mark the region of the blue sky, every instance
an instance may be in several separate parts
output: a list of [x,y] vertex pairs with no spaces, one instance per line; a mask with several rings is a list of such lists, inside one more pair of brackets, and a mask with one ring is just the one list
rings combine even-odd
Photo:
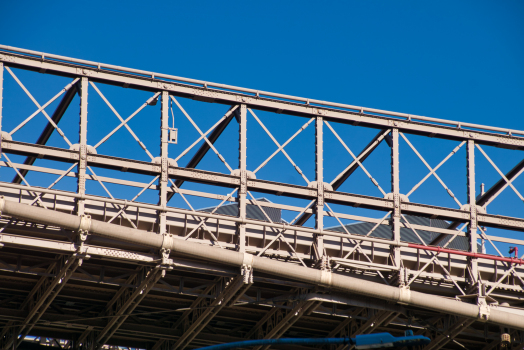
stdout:
[[[0,40],[2,44],[129,67],[275,92],[440,118],[524,130],[524,3],[519,0],[501,1],[446,1],[432,2],[410,1],[343,1],[326,3],[302,1],[226,2],[199,1],[145,2],[133,1],[45,2],[31,1],[1,3]],[[6,72],[3,127],[10,130],[21,120],[34,111],[34,107],[20,89],[7,89],[15,84]],[[88,143],[94,144],[119,122],[91,88]],[[276,147],[251,116],[248,122],[248,168],[255,169]],[[155,156],[158,152],[158,106],[145,108],[130,124]],[[313,130],[311,126],[286,148],[310,180],[314,179]],[[46,102],[70,80],[16,71],[40,103]],[[465,200],[465,157],[463,148],[438,173],[463,204]],[[99,86],[122,116],[128,116],[148,98],[151,94],[103,86]],[[428,172],[404,142],[401,146],[401,191],[405,193]],[[406,135],[433,167],[459,143]],[[326,129],[326,180],[330,181],[352,160],[335,138]],[[125,131],[121,130],[99,149],[103,153],[147,160],[146,156]],[[256,112],[281,144],[307,120]],[[279,155],[260,171],[259,178],[305,184],[283,156]],[[227,106],[211,105],[180,99],[181,103],[204,130],[227,110]],[[410,197],[411,201],[458,207],[432,177]],[[383,144],[364,164],[385,190],[389,192],[389,149]],[[358,153],[375,134],[375,130],[344,126],[334,126],[354,153]],[[522,217],[524,205],[509,188],[488,208],[488,212]],[[170,146],[170,154],[177,154],[199,136],[175,107],[176,124],[180,132],[180,145]],[[236,165],[236,126],[233,122],[216,145],[231,165]],[[359,170],[344,187],[344,191],[381,196],[363,172]],[[505,173],[522,159],[522,152],[485,148]],[[477,183],[485,182],[488,188],[500,178],[478,151]],[[74,102],[61,124],[72,140],[78,129],[78,103]],[[17,134],[18,139],[34,142],[46,121],[41,116]],[[228,172],[211,153],[200,166],[205,169]],[[114,186],[114,197],[133,197],[134,193]],[[31,179],[36,184],[49,184],[53,177],[38,176]],[[55,134],[50,144],[65,148],[65,143]],[[195,208],[213,204],[193,197]],[[524,194],[524,178],[513,183]],[[154,202],[155,193],[145,195],[143,200]],[[102,190],[94,186],[87,189],[99,195]],[[217,189],[217,193],[227,193],[227,189]],[[295,200],[288,203],[302,205],[301,201]],[[3,182],[11,175],[0,175]],[[491,229],[492,234],[506,234]],[[63,186],[73,186],[65,181]],[[369,212],[374,217],[382,215]]]

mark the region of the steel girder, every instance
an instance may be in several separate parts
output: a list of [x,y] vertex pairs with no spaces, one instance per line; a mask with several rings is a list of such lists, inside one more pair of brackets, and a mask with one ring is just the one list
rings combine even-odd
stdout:
[[[302,116],[315,116],[319,115],[327,119],[379,128],[397,127],[403,131],[435,137],[455,139],[472,138],[483,144],[499,145],[513,148],[524,149],[524,140],[516,135],[524,133],[515,130],[474,126],[470,130],[467,123],[463,123],[429,118],[393,112],[382,111],[353,106],[348,106],[333,104],[323,101],[312,102],[316,105],[310,103],[311,99],[295,98],[302,102],[283,101],[273,97],[268,93],[261,95],[259,91],[243,92],[241,88],[233,87],[226,87],[234,91],[227,91],[221,90],[221,84],[215,84],[218,88],[212,89],[212,83],[201,82],[202,87],[181,82],[184,78],[164,76],[152,73],[145,77],[143,72],[134,75],[134,71],[120,67],[120,72],[113,69],[102,68],[96,63],[76,63],[74,59],[66,58],[71,62],[62,62],[50,59],[41,59],[45,54],[40,53],[36,58],[33,54],[24,54],[19,48],[17,53],[3,52],[0,59],[5,65],[65,76],[85,76],[94,81],[152,91],[165,90],[183,97],[187,97],[206,102],[222,103],[232,105],[239,103],[245,103],[258,109],[287,114]],[[0,49],[7,50],[18,49],[1,46]],[[488,131],[479,131],[478,127],[482,128]],[[179,81],[168,81],[175,78]]]
[[[256,254],[262,246],[265,257],[277,253],[277,259],[284,259],[286,253],[291,255],[290,263],[306,263],[326,269],[331,259],[337,273],[362,275],[362,279],[382,280],[386,285],[394,280],[402,289],[405,283],[414,290],[425,290],[434,293],[470,293],[476,286],[476,280],[491,289],[483,296],[480,288],[474,290],[480,302],[492,298],[510,298],[522,291],[522,272],[513,262],[494,265],[488,268],[482,259],[472,258],[461,273],[462,262],[452,261],[449,254],[446,268],[445,259],[439,251],[437,259],[426,251],[422,258],[419,250],[407,249],[399,239],[399,229],[424,230],[425,226],[405,224],[402,219],[404,213],[468,224],[468,232],[433,228],[433,232],[448,235],[470,237],[471,252],[476,252],[477,226],[493,227],[524,231],[524,219],[487,214],[475,208],[479,200],[488,203],[508,186],[521,196],[511,183],[522,173],[521,162],[481,198],[475,201],[474,152],[475,146],[498,169],[481,148],[484,144],[524,150],[522,132],[452,122],[279,95],[161,75],[153,74],[66,58],[35,56],[29,51],[0,47],[0,75],[4,67],[21,84],[9,67],[13,67],[71,77],[75,79],[52,117],[46,130],[56,128],[55,115],[63,114],[77,85],[81,85],[81,119],[79,145],[73,145],[61,134],[71,146],[70,150],[11,141],[8,136],[2,135],[2,152],[47,159],[73,164],[68,172],[26,164],[13,164],[6,155],[2,164],[16,169],[19,179],[25,177],[26,171],[37,171],[60,175],[58,181],[65,176],[79,178],[76,193],[41,188],[7,183],[1,186],[3,194],[22,201],[68,211],[72,202],[77,215],[91,214],[101,219],[100,212],[92,203],[103,203],[103,221],[120,220],[119,225],[146,228],[164,235],[180,235],[180,228],[197,230],[197,237],[185,237],[194,242],[203,242],[209,235],[212,242],[225,248]],[[469,207],[454,209],[409,202],[401,197],[398,185],[398,140],[403,138],[428,168],[460,206],[457,199],[435,173],[448,157],[435,168],[429,166],[404,134],[414,134],[468,142]],[[112,109],[140,145],[152,159],[151,163],[96,154],[88,150],[86,135],[88,86],[92,86]],[[156,160],[98,89],[94,83],[118,85],[155,92],[143,107],[162,95],[162,129],[160,158]],[[282,152],[309,185],[300,186],[262,180],[246,174],[246,120],[247,110],[257,120],[279,148],[276,153]],[[283,149],[295,136],[280,146],[251,109],[310,118],[303,128],[315,120],[316,136],[316,184],[312,184]],[[11,249],[27,248],[35,250],[71,254],[77,250],[71,234],[44,226],[11,221],[4,226],[1,240]],[[238,189],[239,216],[234,218],[169,207],[166,202],[176,193],[227,200],[231,197],[202,192],[178,189],[184,180]],[[185,168],[180,168],[167,157],[167,99],[173,100],[199,132],[205,143]],[[362,237],[323,230],[325,216],[341,219],[369,221],[377,225],[388,224],[385,219],[365,218],[333,211],[328,204],[342,204],[393,213],[393,240]],[[94,252],[97,259],[117,256],[127,261],[150,264],[160,260],[168,265],[175,263],[168,256],[169,252],[147,252],[121,242],[104,242],[103,246],[97,246],[101,241],[91,238],[81,246]],[[323,165],[323,126],[329,128],[355,160],[334,180],[332,188],[324,185]],[[205,102],[216,102],[232,106],[227,115],[204,135],[174,97],[188,97]],[[391,137],[387,140],[392,148],[392,194],[385,193],[361,163],[378,145],[386,133],[391,131]],[[247,203],[263,207],[294,210],[300,213],[302,220],[315,213],[316,229],[282,223],[262,223],[246,219]],[[382,130],[356,158],[330,124],[332,122],[377,128]],[[232,169],[213,145],[231,119],[234,108],[240,127],[238,169]],[[116,199],[103,199],[85,194],[86,180],[115,183],[142,188],[141,192],[130,202]],[[339,184],[360,166],[385,197],[362,196],[337,191]],[[249,191],[313,200],[314,207],[300,208],[278,203],[261,203],[248,199]],[[90,166],[155,176],[155,180],[148,184],[96,176]],[[101,327],[94,327],[85,334],[106,333],[99,345],[110,342],[114,334],[121,338],[129,319],[125,313]],[[192,169],[211,148],[232,173],[228,174]],[[159,190],[159,205],[140,203],[134,200],[147,189]],[[400,313],[383,310],[370,328],[389,323],[388,316],[394,319]],[[313,252],[301,249],[312,236],[315,240],[316,261],[310,262],[305,257]],[[203,329],[196,327],[194,334],[180,334],[179,338],[159,337],[177,343],[183,338],[194,340]],[[522,244],[519,240],[484,235],[483,239]],[[322,301],[309,300],[318,310],[327,311]],[[106,205],[116,206],[111,218],[106,218]],[[381,260],[386,253],[385,246],[392,250],[392,260]],[[266,243],[266,235],[270,240],[277,234],[278,247]],[[340,259],[333,242],[340,239]],[[440,278],[438,285],[425,286],[436,277]],[[132,301],[129,305],[130,314],[139,304]],[[79,170],[76,174],[69,171],[77,162]],[[486,281],[486,269],[495,270]],[[213,330],[211,315],[206,324]],[[136,218],[130,219],[130,211],[136,211]],[[343,242],[346,238],[352,243],[347,248]],[[371,243],[371,247],[362,247],[361,242]],[[504,286],[504,292],[491,292]],[[41,112],[43,108],[30,96]],[[156,219],[151,227],[151,212]],[[415,256],[417,264],[409,263]],[[504,271],[500,279],[498,268]],[[281,249],[280,242],[289,248]]]
[[[116,268],[117,260],[112,264],[108,266],[115,265],[113,269],[106,268],[104,275],[102,268],[106,263],[93,257],[82,265],[82,271],[77,271],[62,291],[59,297],[58,303],[65,314],[58,313],[59,308],[51,308],[44,315],[41,323],[37,326],[33,334],[47,334],[50,338],[53,333],[58,339],[77,339],[62,333],[62,338],[50,328],[74,331],[78,335],[89,325],[100,331],[106,324],[105,319],[96,320],[101,310],[105,310],[107,302],[115,296],[113,284],[121,280],[124,286],[126,281],[125,270]],[[160,284],[147,295],[141,304],[142,308],[137,315],[140,319],[141,324],[137,324],[133,319],[128,319],[116,333],[110,344],[129,344],[123,339],[133,333],[137,340],[144,337],[154,339],[162,338],[176,340],[182,333],[170,327],[168,323],[157,323],[155,327],[148,319],[156,314],[146,315],[148,310],[159,312],[159,308],[171,311],[174,307],[190,307],[192,303],[187,301],[187,292],[204,282],[186,280],[182,289],[172,280],[185,275],[187,270],[175,270],[166,274],[166,281],[168,285]],[[250,324],[255,324],[257,319],[261,319],[266,314],[255,305],[247,305],[233,308],[225,307],[210,328],[197,337],[198,344],[213,344],[212,337],[226,341],[234,341],[244,338],[242,331],[238,327],[242,327],[247,331],[254,327],[245,327]],[[295,332],[316,332],[322,329],[325,337],[350,315],[352,320],[367,320],[369,314],[363,314],[361,308],[348,308],[341,303],[334,313],[341,316],[322,316],[328,315],[335,310],[329,301],[324,301],[322,306],[307,317],[303,316],[291,329]],[[271,293],[292,293],[293,291],[285,291],[277,279],[270,285],[263,279],[255,280],[254,287],[248,290],[247,298],[256,298],[260,290],[263,296],[270,291],[269,286],[274,286],[275,290]],[[401,314],[393,323],[386,327],[382,326],[378,327],[376,331],[397,331],[402,325],[420,328],[425,326],[415,321],[410,321],[408,316]],[[219,338],[210,329],[224,327],[230,330],[239,329],[235,334],[235,338]],[[464,336],[479,340],[484,339],[483,325],[476,323],[476,329],[472,332],[467,330]],[[5,319],[5,315],[11,315],[23,319],[23,315],[13,311],[8,311],[4,308],[11,305],[4,304],[0,310],[1,319]],[[12,290],[14,286],[6,274],[2,272],[4,287],[0,289],[2,300],[4,300],[4,288],[9,286]],[[493,340],[500,336],[498,327],[494,327],[490,332],[488,339]],[[366,303],[371,306],[370,300],[358,299],[352,301],[348,298],[347,302],[359,305]],[[170,313],[159,313],[156,319],[160,321]],[[422,317],[428,319],[439,315],[434,313],[429,313]],[[201,292],[194,291],[194,298],[206,293],[203,288]],[[128,264],[130,274],[137,272],[132,264]],[[69,328],[56,328],[65,323],[69,324]],[[91,305],[87,303],[82,303],[82,299],[90,300]],[[26,262],[20,266],[27,271]],[[41,332],[42,327],[47,327],[46,333]],[[36,271],[46,267],[35,267]],[[16,276],[14,272],[9,272],[10,276]],[[104,283],[99,285],[102,276]],[[216,272],[208,271],[211,276]],[[243,321],[234,322],[235,318]],[[216,283],[211,279],[208,283]],[[79,311],[71,311],[72,307]],[[7,263],[12,261],[4,258]],[[100,271],[94,270],[95,265]],[[114,278],[122,275],[119,280]],[[83,313],[82,309],[86,310],[87,314]],[[11,248],[4,247],[11,252]],[[88,277],[85,272],[93,276]],[[71,307],[67,304],[76,304]],[[243,307],[246,310],[240,313]],[[79,279],[82,275],[86,278]],[[374,306],[379,308],[379,303]],[[228,333],[224,330],[224,336]],[[152,340],[149,346],[153,346]],[[141,313],[147,316],[140,316]],[[174,288],[169,286],[174,284]],[[100,289],[105,286],[105,290]],[[177,321],[178,317],[173,318]],[[206,338],[209,342],[205,343]]]

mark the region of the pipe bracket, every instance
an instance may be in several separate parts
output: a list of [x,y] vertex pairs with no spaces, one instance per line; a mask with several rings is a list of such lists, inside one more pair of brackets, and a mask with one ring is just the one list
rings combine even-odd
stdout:
[[252,284],[253,282],[253,267],[254,257],[252,254],[244,253],[243,258],[241,269],[241,274],[243,277],[243,283],[246,284]]
[[163,250],[171,251],[171,250],[174,246],[174,241],[171,235],[167,234],[164,234],[162,244],[160,248],[160,253]]
[[332,283],[332,272],[326,269],[324,269],[320,271],[320,285],[324,287],[331,287]]
[[399,299],[398,303],[404,305],[409,305],[411,300],[411,292],[409,287],[399,287]]
[[480,321],[486,322],[489,320],[490,312],[490,308],[485,299],[480,297],[477,304],[479,308],[479,312],[478,317]]
[[5,205],[5,200],[4,196],[0,196],[0,217],[2,217]]
[[78,228],[77,231],[79,233],[79,237],[82,243],[87,239],[87,236],[91,228],[91,216],[89,215],[82,215],[80,218],[80,223]]

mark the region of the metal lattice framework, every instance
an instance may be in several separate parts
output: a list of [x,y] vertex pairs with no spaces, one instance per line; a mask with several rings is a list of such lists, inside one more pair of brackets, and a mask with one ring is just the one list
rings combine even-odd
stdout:
[[[515,183],[524,170],[524,159],[504,174],[489,151],[492,147],[524,151],[524,132],[313,100],[113,66],[0,45],[1,214],[0,249],[0,344],[3,349],[54,347],[66,349],[93,349],[119,347],[176,350],[244,339],[311,336],[332,337],[386,331],[398,335],[408,328],[433,339],[425,349],[495,349],[501,345],[501,333],[511,338],[511,348],[520,349],[524,346],[524,256],[506,257],[500,244],[524,245],[524,240],[488,234],[487,229],[524,232],[524,218],[490,214],[488,207],[505,189],[524,199]],[[10,130],[1,129],[2,121],[17,119],[2,111],[3,81],[10,78],[31,100],[36,110]],[[69,79],[67,85],[46,103],[39,103],[22,81],[20,71],[32,71]],[[100,98],[120,123],[96,143],[88,139],[88,99]],[[404,143],[427,168],[427,173],[409,192],[400,193],[400,143]],[[103,92],[106,85],[147,92],[149,97],[131,115],[122,117]],[[254,169],[247,168],[247,133],[252,124],[263,130],[276,150]],[[130,125],[135,115],[160,101],[160,129],[147,131],[160,134],[158,150],[149,149],[140,137],[150,126],[142,124],[137,132]],[[125,129],[145,152],[146,160],[99,153],[100,146]],[[308,128],[314,128],[314,179],[285,148]],[[465,154],[467,194],[456,196],[438,173],[447,161]],[[437,206],[409,201],[410,196],[433,177],[450,196],[456,207]],[[260,178],[261,170],[277,156],[284,156],[304,182],[293,184]],[[452,152],[432,167],[412,139],[419,138],[454,141]],[[188,100],[230,106],[225,114],[213,117],[210,129],[201,129],[204,119],[191,116],[184,107]],[[385,144],[390,152],[390,185],[378,183],[365,160]],[[198,138],[185,149],[170,145],[177,131],[169,126],[174,109],[198,132]],[[285,141],[277,139],[264,119],[269,113],[280,118],[304,119],[301,127]],[[227,126],[238,123],[238,164],[229,164],[217,141]],[[352,159],[333,180],[323,173],[332,165],[324,161],[324,154],[335,141]],[[344,192],[340,188],[357,170],[362,172],[382,195],[375,196]],[[339,125],[378,130],[376,134],[359,153],[351,149],[348,134],[340,131]],[[477,194],[476,174],[481,157],[500,175],[500,180],[487,190]],[[80,99],[78,140],[60,128],[60,121],[77,95]],[[17,141],[32,120],[43,116],[48,123],[35,143]],[[206,155],[214,153],[223,165],[211,171],[198,168]],[[31,185],[33,173],[56,177],[48,187]],[[190,203],[197,197],[216,201],[211,210],[200,210]],[[294,212],[291,222],[272,220],[269,210]],[[111,193],[117,184],[133,195],[132,199],[118,198]],[[68,148],[47,145],[55,129]],[[352,232],[349,222],[369,223],[367,232]],[[54,189],[66,179],[74,179],[77,188]],[[494,248],[495,256],[478,251],[480,241]],[[233,203],[237,213],[229,216],[221,210]],[[455,240],[464,242],[467,249],[450,249]],[[104,189],[100,194],[88,191],[92,183]],[[193,155],[185,167],[177,166],[183,157]],[[250,218],[248,208],[256,210],[264,217]],[[431,219],[447,223],[447,227],[432,226]],[[391,233],[387,238],[376,234],[385,228]],[[154,192],[155,201],[139,200]],[[259,194],[271,195],[272,201],[260,200]],[[45,109],[56,106],[51,116]],[[338,227],[329,229],[328,220]]]

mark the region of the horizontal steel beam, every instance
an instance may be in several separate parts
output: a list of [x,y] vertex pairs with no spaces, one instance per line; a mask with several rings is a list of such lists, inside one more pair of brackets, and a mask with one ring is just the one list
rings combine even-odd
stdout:
[[[263,273],[331,288],[347,293],[353,293],[389,301],[467,318],[487,321],[480,316],[484,314],[482,306],[444,298],[391,286],[387,286],[364,280],[323,270],[318,270],[247,254],[176,239],[166,235],[162,235],[88,219],[68,214],[30,206],[0,199],[0,210],[3,215],[8,215],[16,218],[44,224],[57,226],[70,230],[84,229],[92,234],[117,240],[125,241],[154,249],[169,249],[171,253],[221,264],[239,267],[250,265],[254,270]],[[489,322],[503,326],[524,330],[521,316],[502,311],[495,308],[490,308],[489,317]]]
[[95,65],[90,67],[95,62],[83,63],[67,58],[70,62],[51,60],[24,54],[23,50],[1,46],[5,50],[16,50],[20,53],[0,53],[0,61],[7,66],[71,77],[86,76],[92,81],[150,91],[168,91],[174,95],[203,101],[220,103],[229,105],[241,103],[246,104],[249,108],[304,117],[322,116],[326,120],[360,125],[380,129],[394,127],[403,132],[456,140],[474,139],[476,143],[524,150],[524,137],[517,137],[513,135],[524,135],[523,131],[505,129],[424,117],[347,105],[331,103],[269,93],[263,93],[219,84],[208,84],[204,82],[198,82],[202,87],[194,85],[193,80],[152,73],[149,74],[119,67],[122,71],[109,70],[110,65],[104,65],[105,69]]
[[[78,152],[63,149],[4,140],[3,145],[3,152],[24,155],[36,155],[42,158],[72,163],[78,161]],[[104,168],[129,171],[136,173],[156,176],[161,174],[161,168],[159,164],[102,155],[89,154],[87,160],[89,165]],[[169,167],[169,177],[171,178],[226,187],[238,187],[240,183],[240,177],[207,171],[174,167]],[[259,192],[305,199],[317,199],[317,189],[308,187],[255,179],[249,179],[247,183],[248,189]],[[384,211],[390,211],[393,207],[393,200],[375,197],[326,190],[324,193],[326,202]],[[468,211],[408,202],[402,202],[402,213],[462,222],[467,222],[472,214]],[[478,214],[478,224],[485,226],[502,228],[519,231],[524,231],[524,219],[497,215]],[[21,185],[10,185],[6,183],[2,186],[16,188]],[[43,189],[41,191],[45,193],[51,191]],[[57,193],[66,194],[62,191]]]

